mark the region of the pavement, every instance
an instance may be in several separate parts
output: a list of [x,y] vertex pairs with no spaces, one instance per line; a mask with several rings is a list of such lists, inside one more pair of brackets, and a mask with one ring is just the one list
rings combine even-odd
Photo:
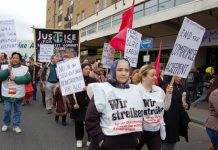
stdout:
[[208,102],[202,102],[200,103],[195,107],[191,105],[191,107],[189,111],[187,111],[190,117],[191,121],[192,122],[196,123],[200,125],[204,126],[206,121],[209,114],[208,107]]

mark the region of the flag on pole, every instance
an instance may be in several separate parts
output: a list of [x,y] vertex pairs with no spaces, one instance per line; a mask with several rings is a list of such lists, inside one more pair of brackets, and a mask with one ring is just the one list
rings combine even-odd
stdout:
[[160,75],[160,59],[162,48],[162,41],[161,39],[160,45],[159,52],[157,57],[153,65],[153,67],[154,67],[156,71],[156,75],[157,79],[156,78],[155,84],[158,85],[158,79]]
[[111,47],[112,47],[116,50],[123,52],[125,51],[125,47],[126,37],[127,30],[128,28],[132,29],[133,17],[134,10],[134,6],[135,0],[133,0],[132,6],[122,14],[122,21],[118,34],[113,37],[110,42]]

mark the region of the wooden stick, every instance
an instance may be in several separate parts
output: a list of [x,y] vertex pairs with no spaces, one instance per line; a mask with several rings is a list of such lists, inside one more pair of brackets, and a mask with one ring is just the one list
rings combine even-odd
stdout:
[[[175,76],[173,76],[170,83],[170,86],[174,86],[173,85],[175,79]],[[164,100],[165,103],[166,101],[167,100],[169,95],[167,93]],[[167,88],[167,87],[166,86],[166,88]]]
[[174,86],[173,85],[175,79],[175,76],[173,76],[170,83],[170,86]]
[[77,102],[77,99],[75,93],[73,93],[73,97],[74,97],[75,104],[79,104]]

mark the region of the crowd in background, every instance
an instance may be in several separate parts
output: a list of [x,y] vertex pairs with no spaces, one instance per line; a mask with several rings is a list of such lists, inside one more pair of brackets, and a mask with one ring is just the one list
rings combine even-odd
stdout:
[[[75,124],[76,147],[83,147],[83,137],[86,130],[88,134],[88,140],[86,144],[91,149],[123,149],[127,150],[140,149],[146,144],[149,150],[173,150],[176,144],[182,135],[188,143],[188,125],[190,119],[187,113],[191,105],[196,106],[203,101],[208,101],[210,115],[206,124],[207,131],[215,150],[218,149],[218,126],[218,102],[217,97],[218,79],[214,68],[211,66],[191,70],[186,80],[176,76],[172,86],[169,86],[172,77],[166,76],[163,69],[158,79],[156,75],[156,71],[154,67],[150,65],[145,65],[140,68],[132,69],[127,60],[123,59],[116,60],[113,64],[110,70],[104,69],[101,63],[92,58],[85,58],[81,60],[81,66],[85,84],[83,91],[74,95],[62,96],[60,88],[59,79],[56,70],[59,57],[55,55],[51,56],[51,63],[37,63],[31,58],[26,62],[22,61],[22,56],[18,53],[13,53],[10,59],[10,63],[6,53],[1,53],[0,58],[0,65],[1,69],[0,74],[1,88],[1,102],[4,102],[4,115],[2,131],[7,131],[10,124],[10,116],[13,104],[14,111],[13,126],[14,131],[18,133],[23,132],[20,128],[21,106],[28,104],[30,99],[37,100],[37,92],[40,91],[42,98],[42,106],[46,109],[48,114],[55,114],[54,119],[58,123],[61,116],[63,126],[67,126],[67,119],[68,113]],[[114,126],[109,115],[111,104],[104,103],[103,101],[111,101],[108,99],[110,91],[118,99],[125,99],[126,102],[119,101],[121,104],[130,103],[133,108],[143,110],[136,118],[131,118],[125,111],[127,119],[134,121],[142,121],[142,128],[135,131],[115,131],[110,128]],[[158,119],[156,123],[151,122],[148,118],[143,121],[147,114],[144,112],[149,112],[153,107],[160,109],[156,116]],[[33,93],[32,98],[29,97],[25,99],[25,85],[31,81],[33,88]],[[141,108],[146,105],[145,99],[151,99],[151,105]],[[154,85],[156,79],[159,84]],[[138,97],[137,101],[132,101]],[[119,118],[119,116],[111,119]]]

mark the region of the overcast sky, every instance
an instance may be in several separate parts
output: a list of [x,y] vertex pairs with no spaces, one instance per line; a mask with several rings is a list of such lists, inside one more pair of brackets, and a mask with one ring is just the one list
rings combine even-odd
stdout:
[[30,28],[34,26],[37,28],[43,28],[45,27],[46,17],[46,4],[47,0],[0,0],[0,20],[15,20],[16,30],[17,36],[17,40],[33,40],[34,36],[33,38],[32,28]]

